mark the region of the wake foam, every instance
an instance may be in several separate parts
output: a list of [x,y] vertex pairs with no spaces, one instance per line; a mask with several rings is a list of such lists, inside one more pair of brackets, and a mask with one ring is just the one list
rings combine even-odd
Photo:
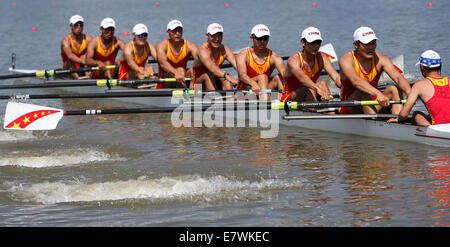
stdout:
[[231,179],[218,175],[206,178],[196,175],[186,175],[188,176],[164,177],[157,179],[148,179],[144,177],[134,180],[97,183],[87,183],[82,181],[58,182],[48,182],[28,185],[18,184],[3,184],[3,188],[8,188],[5,192],[9,193],[12,199],[24,202],[30,202],[46,204],[103,201],[114,201],[143,199],[148,202],[158,203],[170,201],[211,202],[223,200],[231,201],[242,200],[259,200],[263,199],[265,192],[269,192],[275,190],[281,190],[299,188],[302,186],[302,182],[297,179],[288,180],[270,179],[262,179],[259,181],[240,181],[235,179]]
[[113,158],[109,154],[102,151],[89,149],[67,149],[65,150],[59,150],[55,151],[51,150],[38,153],[38,151],[31,152],[13,152],[6,155],[2,155],[0,159],[0,166],[16,166],[34,168],[42,168],[63,166],[84,164],[88,164],[94,162],[99,162],[113,160],[117,160],[117,158]]

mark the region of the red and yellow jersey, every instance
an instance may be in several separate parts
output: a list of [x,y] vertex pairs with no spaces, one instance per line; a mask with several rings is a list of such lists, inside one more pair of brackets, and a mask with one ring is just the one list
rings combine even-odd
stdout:
[[[311,70],[307,70],[304,65],[304,62],[302,56],[300,52],[297,52],[300,62],[300,67],[305,74],[314,82],[316,82],[320,75],[322,68],[319,66],[318,57],[319,56],[315,55],[313,68]],[[291,100],[292,100],[292,92],[303,85],[294,75],[288,76],[290,77],[285,78],[286,83],[284,89],[283,95],[282,97],[282,101]]]
[[[376,88],[378,87],[378,82],[380,78],[381,74],[382,73],[379,73],[376,67],[376,60],[375,55],[372,59],[372,61],[371,70],[367,73],[366,73],[362,70],[361,66],[356,57],[354,53],[354,51],[351,51],[354,61],[355,70],[359,76],[365,80],[371,85]],[[356,89],[353,85],[349,79],[346,79],[341,81],[342,85],[341,90],[341,100],[343,101],[348,100],[348,99],[356,90]],[[339,109],[339,113],[343,114],[347,114],[351,112],[350,111],[348,107],[342,107]],[[373,97],[374,101],[377,98]]]
[[272,51],[269,49],[268,55],[266,59],[263,64],[258,64],[255,60],[251,51],[251,48],[248,48],[247,50],[249,58],[249,63],[247,67],[247,75],[251,78],[262,74],[266,74],[270,79],[270,77],[274,69],[274,66],[271,66],[270,61],[271,61]]
[[[144,49],[141,56],[139,56],[136,50],[135,45],[133,41],[131,41],[131,43],[133,50],[133,59],[139,67],[145,67],[147,61],[149,56],[148,45],[144,45]],[[128,78],[128,72],[131,71],[131,67],[129,65],[126,61],[127,60],[121,60],[120,63],[119,74],[118,79],[121,80],[127,80]]]
[[[265,61],[261,64],[257,63],[255,60],[251,51],[251,48],[247,48],[248,58],[249,58],[249,62],[247,66],[247,75],[251,78],[255,77],[262,74],[266,74],[270,80],[270,78],[272,73],[275,67],[275,66],[271,65],[271,60],[272,52],[269,48],[268,53],[268,54]],[[239,82],[238,89],[245,89],[245,85],[241,82]]]
[[[169,40],[167,40],[167,50],[166,54],[168,61],[174,69],[175,68],[181,67],[185,69],[186,69],[189,58],[187,52],[187,40],[184,40],[184,41],[183,45],[179,54],[175,54],[172,49]],[[159,62],[158,63],[158,78],[165,78],[167,73],[167,72],[163,70]],[[160,83],[157,83],[157,88],[164,88],[164,84]]]
[[[85,54],[87,50],[86,35],[83,35],[83,39],[81,45],[78,47],[76,47],[73,41],[72,35],[69,35],[69,36],[71,47],[72,52],[78,57],[80,57]],[[68,59],[67,55],[63,52],[62,51],[61,55],[63,63],[65,63],[67,60]],[[76,68],[79,68],[81,66],[79,65],[81,64],[77,63],[75,64]]]
[[432,125],[437,124],[441,124],[450,123],[450,88],[449,81],[448,77],[444,77],[438,78],[426,77],[433,85],[435,90],[433,96],[424,104],[430,114],[432,122],[431,123]]
[[95,50],[93,59],[96,60],[104,62],[109,61],[112,63],[110,64],[115,64],[115,60],[118,53],[118,49],[115,45],[116,39],[114,36],[111,46],[107,49],[104,49],[101,44],[100,37],[97,37],[97,47]]
[[[200,46],[203,46],[208,49],[208,50],[210,53],[210,57],[213,62],[220,68],[222,65],[225,59],[225,57],[222,51],[223,47],[220,47],[219,50],[219,54],[217,58],[218,59],[214,59],[211,52],[210,47],[209,48],[207,41]],[[193,67],[194,77],[194,83],[196,83],[199,77],[205,73],[209,72],[208,71],[208,69],[203,65],[199,66],[201,67]]]

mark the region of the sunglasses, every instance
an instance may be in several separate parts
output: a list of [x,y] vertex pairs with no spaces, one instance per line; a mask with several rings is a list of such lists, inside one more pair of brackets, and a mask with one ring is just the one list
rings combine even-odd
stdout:
[[252,37],[259,41],[267,41],[269,38],[270,37],[266,35],[267,36],[258,37],[254,36]]
[[115,28],[113,27],[109,27],[103,30],[110,32],[114,32],[115,30]]
[[316,40],[312,42],[307,42],[308,44],[313,45],[321,45],[322,41],[320,40]]
[[143,34],[135,35],[140,38],[144,38],[148,36],[148,34],[146,33],[141,33]]
[[83,27],[84,25],[84,23],[80,22],[78,22],[72,25],[75,27]]

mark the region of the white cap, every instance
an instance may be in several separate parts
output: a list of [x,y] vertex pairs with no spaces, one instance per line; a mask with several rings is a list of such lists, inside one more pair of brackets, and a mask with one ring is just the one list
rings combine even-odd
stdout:
[[177,28],[178,27],[183,27],[182,23],[181,22],[181,21],[175,19],[171,21],[170,21],[167,26],[167,30],[173,30]]
[[147,26],[141,23],[138,23],[140,24],[136,24],[133,28],[133,31],[132,32],[137,35],[144,34],[142,33],[147,33],[148,35],[148,31]]
[[419,61],[416,64],[416,66],[420,64],[427,67],[432,68],[441,66],[441,59],[440,55],[436,52],[432,50],[427,50],[421,54]]
[[84,22],[84,20],[82,16],[78,15],[73,15],[70,19],[70,24],[74,24],[78,22]]
[[223,34],[223,28],[220,24],[216,23],[214,23],[210,24],[207,28],[207,34],[213,35],[219,32],[222,32]]
[[367,44],[373,40],[376,39],[378,39],[375,34],[375,33],[372,29],[368,27],[362,26],[355,30],[354,35],[353,33],[354,41],[359,41],[363,43],[363,44]]
[[108,29],[106,28],[112,27],[116,28],[115,23],[115,22],[112,18],[106,17],[108,18],[103,19],[100,25],[103,29]]
[[320,33],[319,29],[318,29],[314,27],[309,27],[305,29],[304,29],[301,36],[301,39],[306,39],[307,42],[310,43],[316,40],[323,40]]
[[257,24],[259,25],[254,26],[251,31],[251,34],[254,35],[259,38],[259,37],[266,36],[270,36],[270,32],[269,28],[265,25],[261,24]]

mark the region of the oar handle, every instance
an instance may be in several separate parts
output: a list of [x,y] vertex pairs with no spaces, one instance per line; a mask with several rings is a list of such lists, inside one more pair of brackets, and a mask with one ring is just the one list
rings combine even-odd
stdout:
[[[379,102],[375,100],[368,101],[339,101],[317,102],[298,102],[294,101],[276,102],[272,102],[272,109],[284,110],[300,110],[310,108],[314,108],[337,107],[347,107],[366,106],[379,105]],[[406,103],[406,100],[402,100],[396,101],[391,100],[389,104],[402,104]]]
[[[98,67],[86,67],[88,68],[71,69],[61,70],[63,69],[58,69],[54,70],[52,75],[64,74],[73,73],[79,73],[84,72],[97,71],[101,69]],[[120,67],[117,65],[109,65],[105,67],[107,70],[111,69],[115,69]]]

